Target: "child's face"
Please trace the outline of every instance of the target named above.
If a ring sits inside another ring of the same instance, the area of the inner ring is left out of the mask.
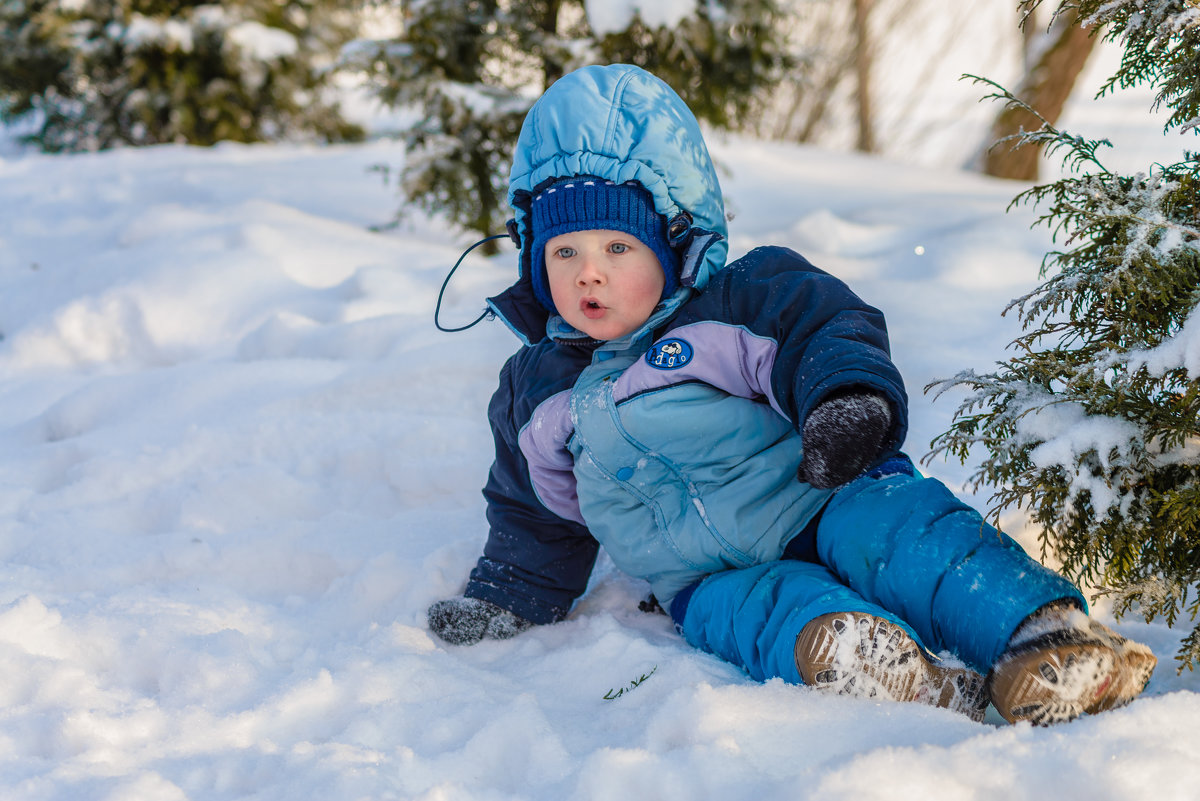
[[[665,281],[662,267],[653,252],[634,236],[613,230],[591,230],[562,234],[546,242],[544,255],[548,282],[554,304],[566,322],[594,339],[604,340],[616,339],[632,332],[648,319],[661,299]]]

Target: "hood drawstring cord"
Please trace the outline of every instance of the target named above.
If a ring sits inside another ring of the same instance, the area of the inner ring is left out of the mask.
[[[468,254],[478,247],[486,243],[497,239],[506,238],[511,239],[519,248],[520,242],[514,219],[506,223],[507,232],[503,234],[493,235],[480,240],[469,247],[462,253],[447,275],[439,291],[434,316],[435,326],[441,331],[449,333],[459,332],[470,329],[492,313],[490,309],[485,309],[480,316],[470,323],[461,327],[451,328],[444,327],[440,322],[440,310],[442,305],[444,294],[452,277]]]

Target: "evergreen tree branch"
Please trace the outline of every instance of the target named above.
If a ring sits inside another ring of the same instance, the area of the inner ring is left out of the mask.
[[[1200,197],[1200,158],[1189,153],[1179,162],[1132,175],[1110,173],[1096,154],[1108,142],[1069,135],[1043,122],[1039,130],[1020,133],[1016,142],[1039,144],[1062,155],[1067,177],[1019,193],[1010,206],[1027,203],[1040,210],[1034,225],[1045,225],[1059,248],[1044,255],[1038,286],[1010,302],[1003,312],[1017,311],[1023,331],[1010,345],[1014,353],[983,375],[967,370],[925,387],[939,397],[952,390],[965,392],[948,430],[934,438],[924,463],[938,456],[967,462],[981,454],[969,477],[973,489],[991,488],[988,513],[996,522],[1004,509],[1023,510],[1038,528],[1044,554],[1055,554],[1066,573],[1114,597],[1117,614],[1132,611],[1174,625],[1186,618],[1192,625],[1177,655],[1181,670],[1200,660],[1197,585],[1200,580]],[[1107,37],[1124,41],[1125,59],[1107,88],[1145,82],[1160,89],[1158,99],[1174,108],[1171,125],[1199,116],[1200,72],[1200,15],[1197,3],[1083,0],[1058,6],[1077,9],[1089,24],[1108,24]],[[1022,102],[993,81],[975,79],[994,90],[987,96],[1012,105]]]

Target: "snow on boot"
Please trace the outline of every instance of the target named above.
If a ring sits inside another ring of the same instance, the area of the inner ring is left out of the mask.
[[[1158,661],[1147,646],[1127,640],[1073,607],[1055,606],[1033,615],[1020,627],[988,676],[989,695],[998,712],[1009,722],[1027,720],[1036,725],[1048,725],[1070,721],[1086,713],[1095,713],[1129,704],[1145,687]]]
[[[804,683],[823,692],[880,700],[913,701],[956,711],[981,722],[988,702],[984,677],[962,665],[932,662],[918,644],[900,627],[888,620],[865,613],[829,613],[810,621],[800,632],[795,645],[795,659]]]

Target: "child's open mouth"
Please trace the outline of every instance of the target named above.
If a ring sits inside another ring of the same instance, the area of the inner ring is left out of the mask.
[[[596,319],[602,316],[606,309],[598,302],[594,300],[586,299],[581,302],[581,310],[585,316],[591,319]]]

